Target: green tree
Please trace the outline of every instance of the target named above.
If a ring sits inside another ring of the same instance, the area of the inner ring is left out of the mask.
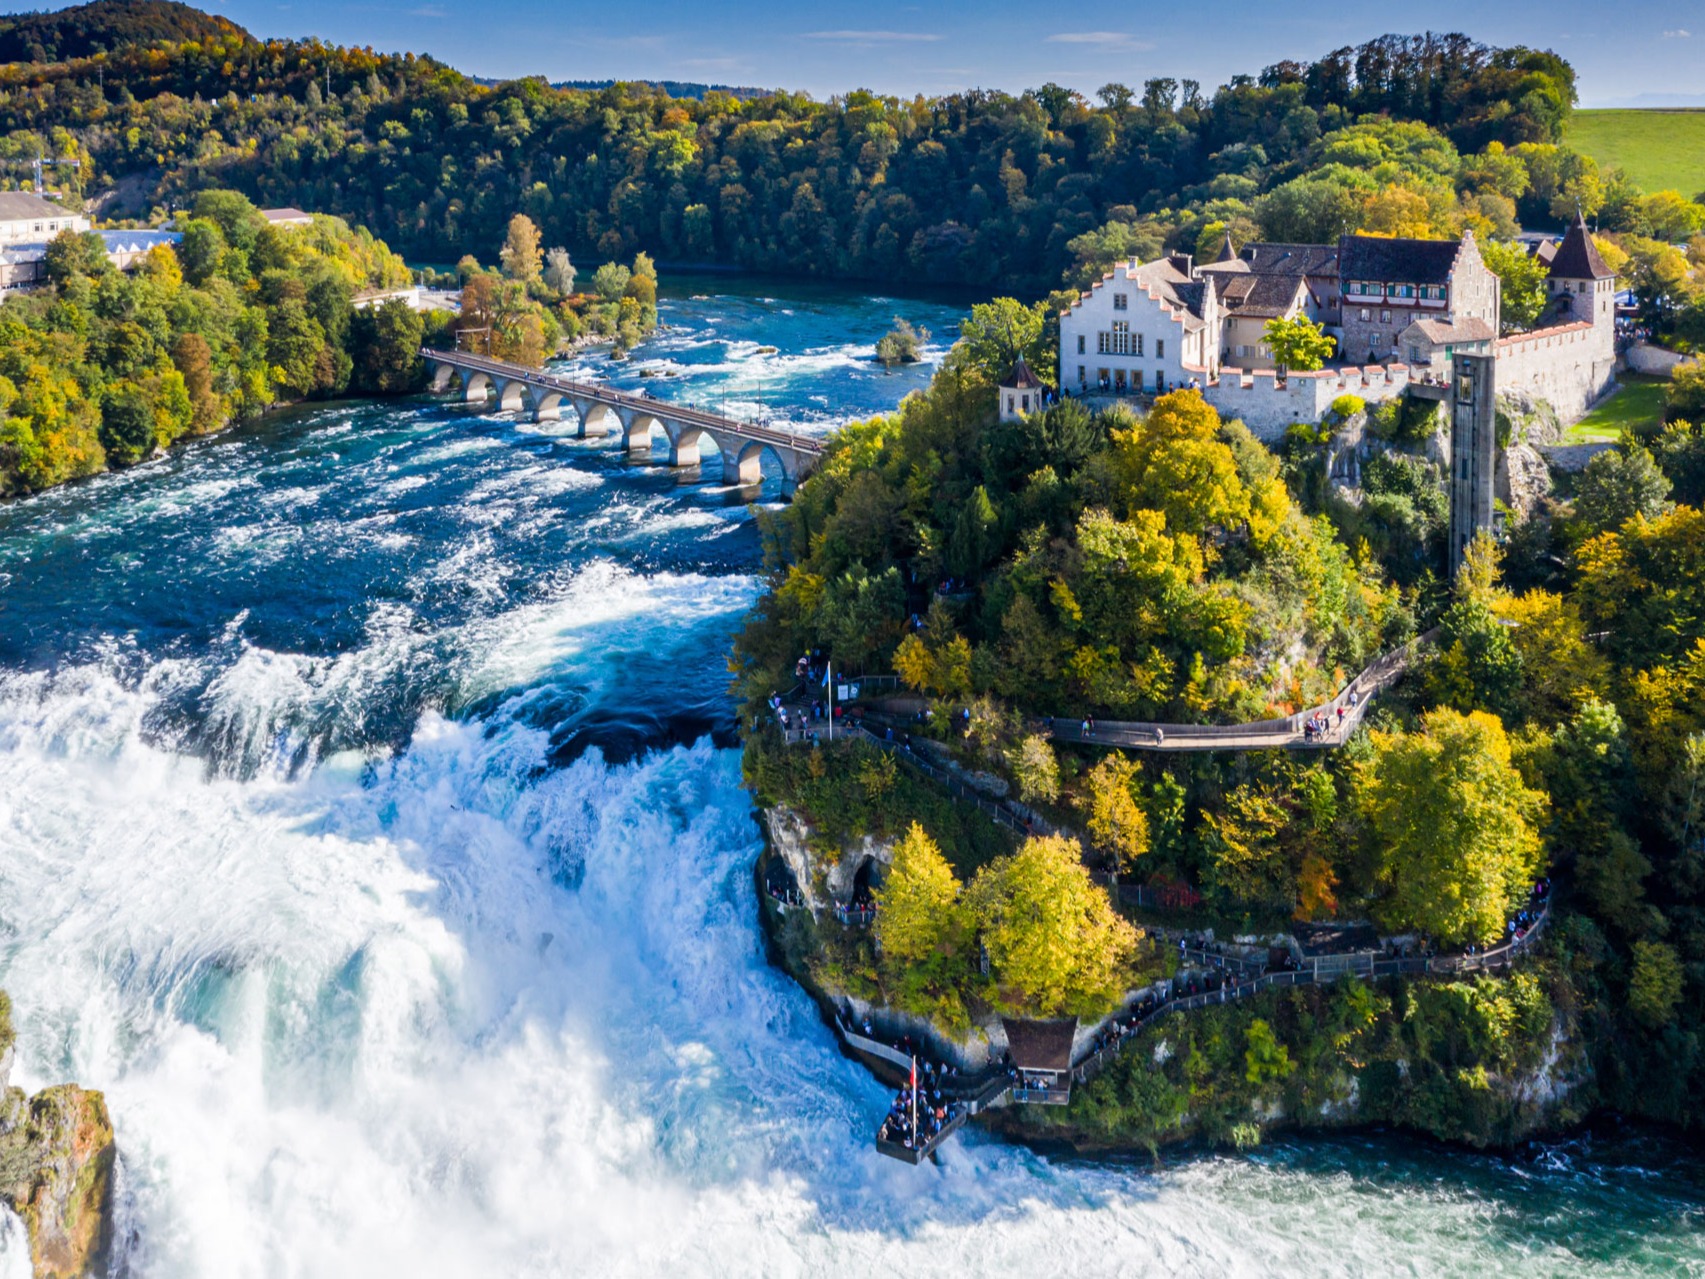
[[[1419,733],[1373,735],[1373,755],[1361,778],[1360,805],[1386,896],[1376,904],[1379,917],[1391,928],[1420,930],[1447,944],[1493,942],[1502,935],[1510,912],[1523,900],[1542,863],[1537,824],[1545,808],[1545,795],[1527,788],[1511,761],[1510,743],[1498,718],[1480,711],[1466,716],[1442,707],[1423,716]]]
[[[93,232],[78,233],[65,229],[47,244],[44,264],[49,280],[56,286],[63,288],[74,275],[92,279],[110,269],[103,239]]]
[[[594,273],[593,286],[594,291],[604,302],[616,302],[623,296],[632,275],[628,268],[617,263],[605,263]]]
[[[245,196],[238,192],[229,190],[210,190],[199,193],[193,207],[193,218],[211,220],[217,224],[229,246],[249,254],[256,248],[261,236],[268,228],[268,224],[254,204]]]
[[[353,363],[352,385],[355,389],[377,394],[398,394],[416,389],[422,382],[423,366],[419,353],[424,334],[424,318],[402,299],[394,298],[357,312],[349,337]]]
[[[1518,243],[1490,240],[1479,247],[1485,265],[1501,280],[1501,322],[1505,330],[1523,330],[1531,328],[1545,308],[1548,298],[1547,266]]]
[[[1576,480],[1575,513],[1593,532],[1613,531],[1636,515],[1652,518],[1664,511],[1671,488],[1671,481],[1659,467],[1651,452],[1626,437],[1619,447],[1594,456]]]
[[[1696,358],[1676,367],[1665,393],[1665,419],[1671,422],[1682,420],[1697,424],[1705,423],[1705,361]]]
[[[1122,993],[1139,934],[1115,912],[1105,892],[1092,881],[1075,842],[1056,835],[1028,839],[1015,854],[997,859],[978,872],[967,895],[1005,1005],[1013,1011],[1044,1017],[1062,1014],[1094,1017],[1114,1006]]]
[[[1279,1042],[1268,1021],[1262,1018],[1253,1018],[1245,1033],[1245,1078],[1250,1084],[1261,1087],[1269,1083],[1279,1082],[1288,1077],[1296,1070],[1296,1064],[1291,1060],[1287,1047]]]
[[[920,330],[902,317],[895,315],[892,329],[877,342],[876,359],[885,366],[916,363],[920,358],[920,346],[929,336],[928,330]]]
[[[1334,340],[1323,332],[1323,328],[1303,315],[1291,319],[1277,318],[1268,320],[1263,327],[1263,340],[1272,351],[1275,364],[1280,370],[1302,372],[1320,370],[1332,356],[1335,348]]]
[[[1633,960],[1628,997],[1630,1010],[1640,1022],[1654,1029],[1668,1024],[1673,1018],[1682,996],[1684,984],[1684,972],[1678,953],[1667,944],[1641,940],[1633,944]]]
[[[1050,384],[1053,380],[1055,363],[1044,342],[1044,306],[1030,307],[1008,296],[973,305],[970,317],[961,323],[961,337],[970,360],[991,383],[997,384],[1009,375],[1021,353],[1037,377]]]
[[[229,246],[219,225],[210,219],[192,218],[182,224],[181,237],[175,247],[185,279],[193,286],[200,287],[215,275]]]
[[[103,400],[101,419],[101,441],[109,460],[120,465],[134,464],[149,455],[155,447],[155,424],[153,411],[142,389],[133,382],[124,382],[110,389]]]
[[[1058,762],[1053,749],[1045,739],[1037,734],[1024,737],[1008,754],[1007,761],[1018,788],[1020,798],[1027,803],[1050,803],[1058,798],[1060,786]]]

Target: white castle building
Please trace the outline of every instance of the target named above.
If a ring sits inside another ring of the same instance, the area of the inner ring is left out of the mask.
[[[1414,381],[1439,382],[1456,352],[1494,355],[1498,390],[1519,390],[1550,402],[1564,422],[1576,420],[1614,384],[1614,279],[1579,216],[1548,263],[1550,303],[1538,329],[1500,338],[1500,279],[1484,263],[1471,233],[1452,241],[1343,236],[1337,245],[1255,244],[1235,253],[1229,238],[1217,261],[1199,266],[1183,255],[1121,265],[1090,288],[1060,316],[1059,386],[1071,395],[1150,396],[1185,386],[1197,386],[1223,416],[1240,418],[1258,435],[1274,439],[1295,422],[1319,422],[1335,399],[1348,392],[1370,402],[1394,397]],[[1268,320],[1301,316],[1316,322],[1336,339],[1342,360],[1314,373],[1277,371],[1262,332]]]

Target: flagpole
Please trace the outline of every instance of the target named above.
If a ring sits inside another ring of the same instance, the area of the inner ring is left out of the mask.
[[[828,739],[832,743],[834,736],[833,706],[834,688],[832,674],[832,658],[826,664],[827,705],[828,709]]]
[[[916,1057],[914,1053],[911,1058],[912,1128],[914,1143],[920,1144],[917,1117],[917,1078]]]

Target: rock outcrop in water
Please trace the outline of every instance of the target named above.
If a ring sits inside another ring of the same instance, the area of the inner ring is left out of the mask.
[[[9,1000],[0,992],[0,1175],[0,1194],[23,1221],[29,1234],[34,1274],[40,1279],[76,1279],[105,1273],[111,1245],[113,1175],[116,1152],[113,1132],[103,1095],[69,1083],[45,1089],[33,1097],[7,1084],[14,1053]]]

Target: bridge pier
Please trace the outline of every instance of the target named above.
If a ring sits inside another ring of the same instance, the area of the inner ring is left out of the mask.
[[[623,435],[621,449],[630,456],[649,455],[651,451],[651,429],[653,425],[660,425],[655,417],[647,413],[631,411],[622,417]]]
[[[611,408],[593,401],[573,401],[579,424],[575,435],[580,438],[601,438],[625,429],[618,414]]]
[[[750,485],[759,483],[762,477],[761,462],[763,446],[755,443],[731,446],[724,445],[721,450],[724,482],[731,485]]]
[[[668,464],[673,467],[695,467],[701,464],[701,444],[704,435],[699,429],[664,423],[665,431],[670,440]]]

